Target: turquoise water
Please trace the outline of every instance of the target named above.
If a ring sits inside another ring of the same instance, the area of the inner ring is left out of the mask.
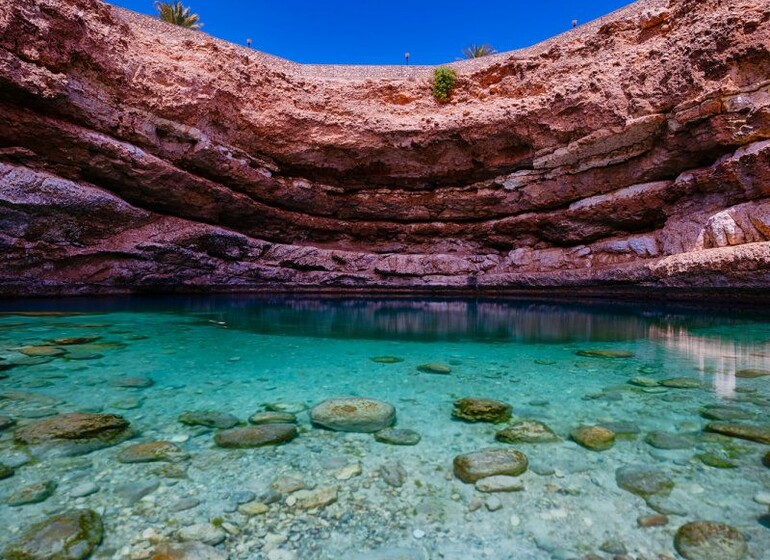
[[[762,558],[770,543],[766,518],[770,471],[760,461],[770,446],[704,432],[703,406],[718,404],[739,408],[752,417],[743,424],[766,425],[770,401],[770,377],[736,378],[736,370],[770,370],[770,314],[761,311],[618,305],[570,305],[502,301],[218,298],[0,301],[0,376],[0,414],[15,419],[17,425],[0,432],[0,462],[16,467],[15,475],[0,482],[0,545],[4,546],[35,522],[70,508],[91,508],[102,514],[106,537],[93,558],[150,558],[157,542],[180,540],[190,526],[205,524],[215,536],[208,539],[232,559],[400,558],[493,559],[609,558],[625,549],[631,558],[676,558],[673,535],[680,526],[695,519],[729,523],[747,538],[750,558]],[[333,432],[312,427],[305,412],[298,413],[299,437],[282,446],[239,450],[216,448],[213,429],[179,423],[178,418],[185,411],[212,410],[233,414],[243,422],[270,402],[298,412],[328,398],[349,395],[381,399],[397,407],[397,427],[417,430],[423,438],[416,446],[394,446],[376,442],[371,434]],[[490,447],[507,447],[493,437],[504,425],[453,421],[452,402],[463,397],[493,398],[512,404],[514,417],[542,420],[562,438],[561,442],[512,445],[528,456],[530,469],[520,477],[522,491],[487,494],[453,476],[452,461],[456,455]],[[66,412],[105,412],[123,415],[140,433],[134,440],[74,457],[36,456],[13,440],[14,428]],[[675,483],[672,493],[654,507],[669,514],[666,526],[640,527],[636,518],[657,513],[641,498],[617,486],[616,469],[631,465],[655,466]],[[118,463],[118,452],[135,441],[173,441],[190,456],[179,463]],[[337,501],[316,510],[299,510],[290,492],[265,497],[271,482],[290,475],[314,490],[337,487]],[[640,432],[619,437],[609,451],[593,452],[571,441],[568,434],[578,426],[627,422]],[[48,480],[59,483],[52,496],[39,503],[10,508],[7,497],[26,485]],[[678,435],[678,449],[655,448],[647,435],[658,430]],[[59,356],[28,357],[19,349],[43,345],[60,348]],[[655,383],[683,376],[702,382],[698,388],[672,388]],[[114,381],[128,376],[150,378],[155,384],[142,388],[119,387]],[[239,502],[267,501],[267,512],[251,515],[238,510]],[[583,357],[580,350],[608,350],[632,353],[631,357]],[[436,362],[451,367],[449,375],[421,373],[418,365]],[[404,483],[396,488],[384,480],[394,464],[399,462]],[[56,346],[50,339],[99,336],[90,343]],[[729,462],[734,468],[717,468],[704,462],[703,455]],[[404,360],[389,364],[372,362],[375,356],[393,356]],[[77,498],[88,485],[93,492]]]

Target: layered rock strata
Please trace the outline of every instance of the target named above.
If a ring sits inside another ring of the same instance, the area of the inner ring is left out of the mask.
[[[439,104],[430,94],[430,68],[303,67],[91,0],[0,0],[0,295],[102,293],[181,290],[356,289],[373,290],[591,288],[599,292],[617,287],[760,290],[770,287],[770,13],[765,0],[642,0],[597,22],[528,49],[455,65],[460,79],[449,103]]]

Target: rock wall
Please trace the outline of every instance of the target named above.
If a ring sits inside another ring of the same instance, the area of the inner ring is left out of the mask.
[[[647,0],[532,48],[456,65],[459,81],[449,103],[439,104],[430,95],[430,68],[304,67],[91,0],[0,0],[0,295],[107,293],[196,290],[444,290],[503,291],[557,289],[602,293],[615,290],[710,289],[733,293],[770,288],[770,11],[765,0]]]

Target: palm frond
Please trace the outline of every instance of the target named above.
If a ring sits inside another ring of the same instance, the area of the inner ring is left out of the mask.
[[[482,44],[480,45],[472,44],[462,50],[462,52],[466,59],[478,58],[490,55],[496,53],[496,50],[488,44]]]
[[[199,15],[191,12],[191,8],[183,6],[182,1],[172,2],[161,2],[159,1],[154,4],[158,12],[158,17],[162,20],[172,24],[191,29],[200,29],[203,25],[199,20]]]

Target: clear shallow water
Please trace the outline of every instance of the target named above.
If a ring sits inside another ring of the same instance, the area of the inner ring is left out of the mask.
[[[219,547],[234,559],[379,558],[378,553],[405,549],[406,558],[530,559],[611,557],[609,542],[622,543],[632,558],[676,557],[672,536],[683,523],[704,518],[738,527],[749,542],[749,557],[760,559],[770,546],[770,530],[759,520],[769,509],[754,498],[770,490],[770,471],[760,461],[769,446],[705,434],[701,407],[712,404],[736,405],[757,415],[752,424],[769,423],[770,377],[735,378],[738,369],[770,369],[770,314],[757,310],[708,310],[601,305],[590,306],[463,300],[294,300],[226,297],[220,298],[130,299],[0,302],[0,365],[24,358],[15,348],[62,337],[102,336],[92,344],[63,347],[70,353],[39,364],[13,367],[0,382],[0,413],[25,423],[55,412],[98,411],[123,414],[142,433],[135,441],[172,440],[191,455],[181,463],[120,464],[115,458],[124,444],[77,457],[31,460],[0,484],[0,545],[50,513],[86,506],[104,513],[105,539],[94,558],[147,558],[155,539],[175,540],[180,529],[197,523],[224,522],[231,531]],[[213,446],[213,430],[183,425],[176,420],[183,411],[208,409],[231,413],[244,421],[266,403],[305,405],[348,394],[384,400],[397,407],[398,427],[418,430],[423,440],[413,448],[376,443],[371,435],[338,433],[311,427],[306,413],[299,414],[300,436],[284,446],[230,451]],[[452,421],[452,401],[464,397],[489,397],[511,403],[515,418],[540,419],[564,439],[560,443],[516,445],[529,459],[531,469],[519,478],[525,490],[494,495],[503,507],[491,512],[484,504],[493,498],[452,476],[453,456],[489,447],[505,447],[493,439],[501,425]],[[299,511],[285,495],[262,515],[248,516],[234,510],[239,497],[263,493],[274,479],[288,475],[299,477],[310,487],[338,486],[338,501],[318,511]],[[665,527],[639,528],[636,518],[656,513],[640,498],[617,487],[615,469],[630,465],[655,466],[676,483],[664,506],[671,513]],[[603,452],[588,451],[568,439],[570,431],[581,424],[631,421],[641,431]],[[11,509],[4,498],[25,485],[45,480],[59,481],[55,495],[41,503]],[[638,375],[657,380],[689,376],[703,382],[702,389],[642,388],[627,382]],[[677,432],[691,438],[686,449],[657,449],[644,440],[651,431]],[[0,433],[0,462],[15,464],[25,461],[25,448],[13,445],[13,428]],[[407,475],[399,488],[384,483],[381,466],[398,461]],[[155,385],[141,389],[113,387],[111,380],[129,375],[150,377]],[[585,349],[629,351],[632,358],[592,358],[575,355]],[[123,486],[136,482],[158,487],[133,504]],[[450,375],[419,374],[416,367],[432,361],[452,366]],[[696,457],[706,452],[734,462],[736,469],[713,468]],[[100,491],[73,499],[73,489],[93,481]],[[380,365],[369,358],[386,354],[404,361]],[[361,473],[344,481],[343,469],[360,464]],[[55,310],[66,314],[40,316],[35,312]]]

